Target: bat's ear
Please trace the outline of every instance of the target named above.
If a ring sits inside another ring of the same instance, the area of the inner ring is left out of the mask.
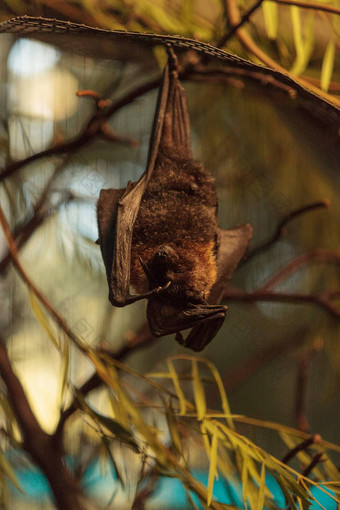
[[[215,306],[211,305],[199,305],[175,306],[169,303],[161,296],[150,297],[148,303],[147,312],[147,316],[151,332],[155,336],[162,336],[174,333],[177,333],[176,340],[185,346],[197,351],[201,350],[212,340],[223,323],[226,313],[227,307],[220,305]],[[179,332],[189,328],[193,328],[185,341]]]

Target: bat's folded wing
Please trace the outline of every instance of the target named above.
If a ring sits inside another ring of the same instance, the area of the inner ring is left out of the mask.
[[[205,345],[212,340],[223,323],[227,310],[227,306],[217,305],[195,305],[191,304],[184,306],[176,306],[168,302],[160,296],[156,297],[151,297],[148,302],[147,313],[148,320],[151,331],[154,336],[162,336],[173,333],[177,333],[176,338],[181,344],[194,350],[199,351],[203,349]],[[193,328],[185,340],[179,332],[192,328]]]
[[[106,271],[108,282],[111,276],[113,261],[113,255],[116,232],[117,215],[118,207],[118,203],[125,191],[125,189],[101,189],[100,196],[97,205],[98,228],[99,234],[99,242]]]

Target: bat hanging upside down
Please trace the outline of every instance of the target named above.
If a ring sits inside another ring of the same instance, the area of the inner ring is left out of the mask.
[[[122,306],[144,298],[148,299],[147,316],[152,335],[159,336],[176,333],[176,340],[186,347],[200,351],[212,340],[224,321],[227,307],[218,304],[222,299],[224,288],[244,254],[252,235],[252,228],[248,224],[231,230],[220,230],[217,221],[217,200],[214,180],[204,167],[191,157],[190,127],[185,93],[178,79],[177,60],[172,48],[168,48],[168,62],[164,71],[153,127],[146,170],[138,181],[121,190],[101,190],[97,208],[99,232],[99,241],[106,270],[109,287],[109,299],[114,306]],[[190,327],[191,331],[185,340],[180,332]],[[130,295],[130,284],[138,294]]]

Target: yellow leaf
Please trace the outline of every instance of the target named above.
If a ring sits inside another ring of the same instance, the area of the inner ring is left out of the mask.
[[[298,57],[299,56],[303,55],[304,51],[303,39],[301,25],[300,11],[298,7],[296,6],[291,6],[290,10],[291,14],[291,18],[293,31],[293,35],[296,53]]]
[[[24,492],[19,483],[10,464],[9,463],[6,459],[4,455],[0,451],[0,472],[1,472],[9,479],[16,489],[22,493],[24,493]]]
[[[241,479],[242,485],[242,495],[244,504],[244,508],[247,510],[248,486],[248,456],[244,454],[243,458],[243,462]]]
[[[166,415],[168,427],[172,442],[172,447],[175,452],[179,455],[181,455],[182,447],[181,441],[179,433],[178,421],[176,415],[172,406],[170,401],[166,408]]]
[[[49,320],[46,315],[41,306],[37,298],[33,292],[29,291],[29,296],[32,309],[37,319],[41,325],[45,330],[55,346],[59,351],[60,345],[58,340],[50,325]]]
[[[69,366],[70,352],[70,348],[68,340],[64,335],[64,337],[62,349],[61,370],[61,400],[63,400],[65,393],[65,392],[67,385],[67,379]]]
[[[196,360],[192,360],[192,370],[193,386],[195,403],[197,411],[197,420],[202,421],[205,416],[206,410],[206,401],[204,389],[201,381],[198,369],[198,365]]]
[[[334,68],[335,54],[335,44],[332,38],[327,45],[323,59],[321,73],[320,81],[322,90],[327,92],[329,87],[333,72]]]
[[[213,434],[211,443],[210,454],[210,462],[208,480],[207,503],[208,506],[210,506],[212,499],[214,483],[215,476],[216,474],[217,460],[218,438],[218,433],[217,428]]]
[[[225,414],[225,417],[228,425],[233,431],[235,428],[233,421],[231,417],[231,412],[227,398],[223,383],[220,375],[218,371],[214,365],[209,362],[207,363],[213,375],[219,390],[220,395],[221,399],[222,408]]]
[[[186,400],[182,391],[177,373],[171,360],[167,360],[167,365],[173,382],[177,397],[179,401],[180,409],[180,415],[185,415],[186,413]]]
[[[265,464],[263,463],[262,465],[260,479],[259,490],[257,504],[256,510],[263,510],[264,503],[265,487],[266,489],[265,480]]]
[[[276,3],[268,1],[263,2],[262,6],[267,35],[269,39],[274,40],[276,39],[278,31],[278,8]]]

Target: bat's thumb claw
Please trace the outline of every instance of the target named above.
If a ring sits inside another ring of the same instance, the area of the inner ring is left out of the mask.
[[[156,290],[157,293],[160,293],[168,289],[171,284],[171,281],[168,281],[164,286],[160,287],[159,286]]]

